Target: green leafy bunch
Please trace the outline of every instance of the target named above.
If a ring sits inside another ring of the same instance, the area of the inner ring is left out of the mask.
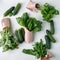
[[[33,46],[33,49],[23,49],[23,53],[35,56],[38,58],[43,57],[47,54],[46,46],[47,45],[43,44],[42,38],[40,42],[36,42]]]
[[[59,15],[59,11],[56,9],[54,9],[56,8],[52,6],[47,3],[45,3],[41,9],[41,13],[43,17],[44,22],[45,21],[49,21],[48,22],[55,16],[53,15]]]
[[[41,30],[42,26],[41,27],[42,22],[35,19],[36,18],[30,17],[29,17],[27,13],[22,13],[24,14],[20,17],[16,18],[16,19],[19,25],[20,24],[22,26],[26,27],[29,31],[33,31],[36,32]]]
[[[18,42],[14,37],[12,33],[10,32],[8,28],[4,28],[3,31],[0,32],[1,36],[0,42],[0,46],[4,47],[3,48],[3,52],[7,51],[8,50],[12,50],[16,48],[18,48]]]

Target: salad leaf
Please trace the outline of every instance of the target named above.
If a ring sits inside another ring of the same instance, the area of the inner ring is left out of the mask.
[[[42,22],[37,20],[34,18],[30,17],[27,22],[27,28],[28,30],[36,32],[41,30],[42,26],[41,27]]]
[[[26,27],[27,25],[27,21],[29,18],[28,14],[26,12],[24,13],[23,14],[21,17],[16,18],[16,19],[19,25],[20,24],[22,26]]]

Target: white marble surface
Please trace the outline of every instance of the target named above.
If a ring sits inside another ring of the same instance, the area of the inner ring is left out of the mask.
[[[45,33],[46,35],[46,29],[49,29],[50,28],[48,23],[46,22],[44,22],[43,25],[42,31],[35,33],[35,37],[34,35],[35,39],[34,37],[34,42],[33,42],[29,44],[28,44],[24,42],[24,43],[19,45],[19,49],[14,50],[12,51],[8,51],[4,53],[2,53],[2,48],[0,48],[0,60],[36,60],[36,58],[34,56],[23,54],[22,51],[23,48],[32,48],[32,44],[35,42],[40,40],[41,37],[45,42],[44,37]],[[0,22],[3,17],[3,14],[9,7],[14,6],[19,2],[22,3],[22,7],[18,14],[15,16],[10,17],[11,19],[12,27],[13,31],[20,27],[16,21],[16,19],[14,19],[18,16],[21,16],[23,12],[28,12],[30,16],[36,17],[37,19],[42,20],[42,17],[39,11],[37,12],[39,13],[35,13],[30,11],[26,9],[26,6],[29,0],[0,0]],[[55,56],[49,60],[60,60],[60,15],[57,16],[56,15],[53,19],[55,23],[55,32],[54,36],[57,42],[53,44],[52,45],[52,49],[50,50],[49,51]],[[60,11],[60,0],[33,0],[33,1],[38,3],[42,5],[47,2],[48,3],[54,6]],[[1,24],[0,27],[1,29]]]

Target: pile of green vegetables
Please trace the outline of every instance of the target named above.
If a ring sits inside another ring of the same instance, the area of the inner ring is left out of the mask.
[[[15,6],[17,7],[13,6],[7,10],[4,14],[4,16],[9,16],[16,15],[19,11],[21,7],[21,4],[19,3]]]
[[[54,24],[53,19],[51,22],[50,20],[50,26],[51,28],[50,29],[52,30],[48,31],[50,30],[46,30],[47,35],[45,35],[45,39],[46,43],[44,45],[42,39],[41,38],[40,42],[36,42],[33,46],[33,49],[23,49],[23,51],[22,52],[26,54],[32,55],[38,58],[42,57],[46,57],[44,56],[47,55],[47,49],[51,49],[51,42],[55,43],[56,41],[54,37],[52,36],[55,32]]]
[[[8,50],[14,50],[12,49],[18,48],[18,41],[17,40],[13,35],[9,28],[4,28],[3,31],[0,32],[1,36],[2,36],[0,40],[0,46],[4,47],[3,48],[3,52],[4,52]]]
[[[48,22],[52,20],[51,19],[55,16],[53,15],[59,15],[59,11],[56,9],[54,8],[56,7],[49,5],[51,4],[45,3],[42,7],[38,4],[37,3],[36,8],[40,10],[43,18],[43,20]]]
[[[16,18],[16,19],[19,25],[20,23],[20,25],[25,27],[30,31],[35,31],[33,32],[41,31],[42,25],[41,27],[42,22],[35,19],[36,18],[30,17],[29,16],[27,13],[22,13],[24,14],[20,17]]]
[[[45,45],[42,40],[41,38],[40,42],[36,42],[33,46],[33,49],[23,49],[23,51],[22,52],[26,54],[32,55],[38,58],[43,57],[44,57],[47,53],[46,43]]]
[[[59,15],[59,11],[56,9],[54,9],[56,8],[52,6],[47,3],[46,3],[42,6],[41,6],[38,4],[36,4],[36,8],[40,10],[44,21],[48,21],[46,22],[50,23],[50,30],[46,30],[45,41],[47,42],[44,44],[41,38],[40,42],[36,42],[33,46],[33,49],[23,49],[22,53],[23,51],[23,53],[32,55],[38,57],[36,58],[44,57],[45,57],[45,56],[47,53],[47,49],[51,49],[51,43],[55,43],[56,41],[54,37],[53,36],[55,32],[54,22],[55,21],[51,20],[54,16],[55,15]],[[23,42],[25,38],[24,39],[25,32],[23,28],[16,30],[15,33],[16,38],[14,37],[10,29],[8,28],[4,28],[3,31],[0,32],[1,36],[2,36],[0,40],[0,46],[4,47],[3,48],[3,52],[4,52],[8,50],[12,50],[16,48],[18,48],[18,44]],[[16,19],[19,25],[20,25],[26,28],[30,31],[36,32],[41,31],[42,26],[42,22],[36,19],[37,18],[29,17],[28,13],[24,12],[26,13],[22,13],[24,14],[20,17],[17,17]],[[19,3],[15,6],[17,7],[14,6],[8,9],[4,14],[4,16],[9,16],[16,15],[19,11],[20,7],[21,9],[21,4]]]
[[[44,56],[47,55],[47,49],[51,49],[51,43],[55,43],[56,41],[54,37],[53,36],[55,32],[54,21],[50,19],[52,19],[54,15],[58,15],[59,13],[59,11],[57,10],[52,6],[47,3],[45,3],[42,8],[38,3],[36,6],[36,8],[40,10],[43,17],[43,20],[49,22],[50,24],[50,30],[46,30],[45,40],[46,42],[44,45],[42,40],[41,38],[40,42],[38,42],[33,45],[33,49],[23,49],[22,53],[23,51],[23,53],[35,56],[38,58],[42,57],[46,57]]]
[[[13,50],[17,48],[18,48],[19,43],[22,43],[24,41],[24,37],[25,33],[23,28],[19,29],[15,31],[15,36],[16,36],[15,38],[9,28],[5,27],[7,28],[2,29],[4,30],[0,32],[1,37],[0,42],[0,47],[3,47],[3,52],[5,52],[9,50]]]

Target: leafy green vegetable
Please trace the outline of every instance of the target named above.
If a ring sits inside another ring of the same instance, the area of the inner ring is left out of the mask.
[[[31,17],[29,17],[27,13],[22,13],[24,14],[20,17],[16,18],[16,19],[19,25],[20,24],[22,26],[26,27],[29,31],[33,31],[36,32],[41,30],[42,26],[41,27],[42,22],[41,21],[37,21],[35,18]]]
[[[52,19],[54,15],[59,15],[59,11],[55,9],[56,8],[52,6],[47,3],[45,3],[41,9],[41,13],[44,19],[42,20],[47,21],[48,21],[48,22]]]
[[[24,12],[22,16],[21,16],[25,21],[26,23],[27,19],[29,19],[29,16],[27,12],[25,12],[25,14]]]
[[[16,18],[16,19],[19,25],[20,24],[22,26],[26,27],[27,25],[27,21],[29,18],[28,14],[26,13],[22,13],[24,14],[20,17]]]
[[[42,22],[38,21],[34,18],[30,17],[27,22],[27,28],[28,30],[36,32],[41,30],[42,26],[41,27]]]
[[[3,52],[4,52],[10,49],[11,50],[16,49],[14,48],[18,48],[18,43],[16,39],[15,39],[13,35],[8,28],[4,28],[3,31],[0,32],[0,33],[2,37],[0,40],[0,46],[4,47],[3,48]]]
[[[38,57],[36,58],[44,57],[47,53],[46,46],[47,45],[43,44],[43,42],[41,38],[41,42],[37,42],[33,45],[33,49],[23,49],[23,53],[32,55]]]

